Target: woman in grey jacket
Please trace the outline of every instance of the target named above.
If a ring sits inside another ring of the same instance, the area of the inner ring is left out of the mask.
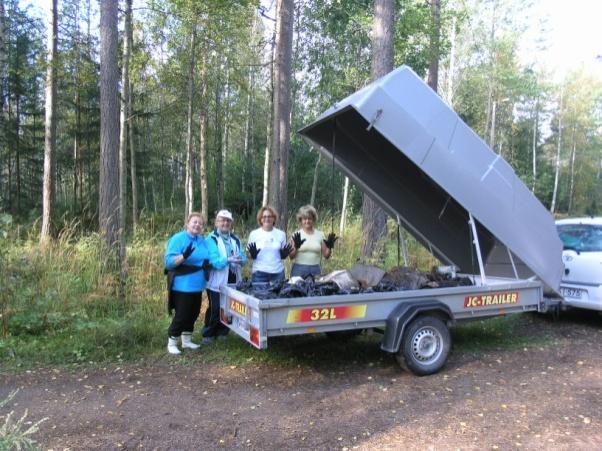
[[[207,292],[209,304],[205,314],[205,321],[202,333],[204,343],[209,343],[220,337],[224,337],[230,331],[225,325],[221,324],[219,315],[220,303],[220,286],[230,283],[238,283],[241,279],[241,269],[247,260],[241,241],[236,235],[232,233],[233,215],[227,210],[220,210],[216,216],[214,229],[206,238],[216,243],[220,258],[226,258],[228,263],[224,268],[211,270],[207,285]]]

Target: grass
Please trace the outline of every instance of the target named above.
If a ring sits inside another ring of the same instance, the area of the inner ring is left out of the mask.
[[[103,269],[100,238],[94,234],[81,234],[76,223],[66,228],[55,242],[40,249],[35,230],[24,236],[11,228],[5,238],[0,233],[0,309],[2,329],[0,333],[0,371],[19,371],[26,368],[45,366],[75,366],[170,358],[165,354],[166,330],[170,320],[165,311],[165,281],[162,262],[165,240],[178,227],[169,224],[159,233],[152,219],[139,228],[127,245],[127,280],[125,302],[115,299],[117,277]],[[388,358],[380,350],[380,335],[363,336],[344,344],[334,342],[322,335],[310,335],[271,340],[269,351],[261,353],[236,336],[174,361],[184,365],[202,362],[244,365],[248,363],[265,363],[283,367],[301,365],[330,367],[350,362],[373,363]],[[524,341],[516,332],[520,327],[520,320],[510,317],[476,322],[454,328],[452,332],[456,348],[467,352],[490,347],[522,346]],[[359,256],[361,237],[361,222],[357,218],[349,223],[345,233],[338,241],[332,259],[323,261],[323,272],[351,267]],[[409,238],[408,243],[411,266],[426,270],[438,262],[417,243]],[[396,233],[391,225],[384,268],[397,266]],[[321,229],[328,233],[330,218],[324,218]],[[246,237],[249,231],[241,230],[239,236]],[[248,264],[244,273],[249,276],[250,269]]]
[[[38,430],[41,423],[48,419],[44,418],[34,423],[30,421],[26,421],[28,414],[27,409],[22,416],[15,420],[13,417],[15,411],[11,411],[1,417],[4,421],[0,425],[0,450],[38,450],[35,440],[30,437]],[[11,402],[18,392],[18,389],[13,391],[4,399],[0,401],[0,410]]]
[[[533,326],[534,319],[531,315],[521,314],[496,317],[488,319],[462,323],[451,329],[452,340],[457,351],[462,352],[474,353],[500,349],[513,350],[544,344],[548,338],[544,332],[534,334],[533,330],[543,330]]]

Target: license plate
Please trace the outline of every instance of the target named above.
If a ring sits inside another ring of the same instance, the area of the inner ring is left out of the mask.
[[[583,290],[572,288],[565,287],[561,287],[560,290],[561,295],[566,298],[566,297],[570,298],[581,299]]]

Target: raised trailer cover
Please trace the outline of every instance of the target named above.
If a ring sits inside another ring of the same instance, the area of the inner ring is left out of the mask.
[[[486,275],[525,278],[537,276],[550,288],[557,292],[563,270],[562,247],[551,215],[520,180],[506,161],[491,150],[408,66],[402,66],[326,110],[317,120],[300,130],[300,134],[329,158],[334,158],[336,165],[417,239],[442,261],[457,266],[463,272],[478,273],[478,261],[475,255],[468,219],[470,212],[476,221],[477,232]]]

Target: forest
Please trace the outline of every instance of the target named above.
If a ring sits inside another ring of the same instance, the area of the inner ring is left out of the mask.
[[[319,211],[316,227],[325,233],[328,259],[320,260],[322,274],[363,262],[387,269],[431,271],[439,262],[376,203],[297,133],[332,105],[403,64],[410,67],[497,154],[504,159],[553,217],[602,215],[602,74],[602,54],[559,74],[541,54],[550,44],[547,17],[535,17],[533,5],[553,3],[541,0],[0,0],[0,381],[0,410],[12,405],[0,418],[0,449],[37,449],[31,436],[39,430],[46,448],[181,448],[332,449],[467,448],[482,444],[495,448],[599,448],[599,340],[590,340],[600,329],[598,318],[563,322],[526,314],[475,321],[453,330],[456,356],[445,374],[416,382],[392,370],[371,328],[355,340],[329,342],[312,328],[271,345],[270,353],[253,349],[233,334],[176,358],[164,351],[168,323],[164,261],[167,238],[181,230],[190,211],[209,233],[219,210],[229,209],[234,217],[234,230],[246,246],[258,210],[268,203],[280,213],[277,225],[289,239],[298,226],[295,213],[309,203]],[[178,339],[168,334],[168,353]],[[193,251],[189,244],[178,265]],[[537,51],[525,52],[525,39]]]
[[[123,161],[113,185],[122,187],[127,234],[131,234],[139,221],[183,218],[186,211],[198,210],[207,216],[225,206],[242,218],[253,217],[258,207],[274,200],[275,186],[268,183],[273,167],[274,71],[281,55],[275,54],[276,28],[275,2],[239,1],[148,1],[132,6],[130,1],[119,5],[117,47],[111,49],[119,71],[117,84],[119,99],[115,139]],[[518,57],[519,38],[524,27],[514,9],[518,2],[503,0],[481,2],[397,0],[394,33],[394,68],[405,63],[426,80],[436,60],[438,75],[436,90],[495,151],[505,158],[532,191],[554,214],[599,214],[600,194],[601,82],[579,66],[557,83],[541,63],[523,64]],[[101,139],[101,50],[99,34],[100,3],[89,0],[56,1],[56,48],[47,45],[53,30],[22,1],[1,1],[2,33],[1,37],[0,210],[13,216],[13,222],[41,227],[44,184],[44,150],[49,116],[53,122],[51,191],[53,195],[49,233],[54,236],[75,219],[84,232],[98,230],[102,164]],[[362,193],[352,185],[343,213],[344,178],[294,133],[331,105],[370,82],[371,34],[373,10],[372,1],[299,0],[290,4],[290,118],[285,200],[288,212],[308,202],[335,216],[361,214]],[[47,112],[48,73],[55,79],[54,117]],[[432,9],[439,8],[436,21]]]
[[[560,79],[540,60],[525,61],[519,50],[529,15],[516,13],[530,6],[516,0],[277,0],[135,0],[51,0],[44,16],[41,6],[24,1],[0,0],[0,270],[3,336],[63,331],[72,326],[73,313],[85,309],[90,322],[98,312],[100,298],[112,307],[114,299],[125,299],[128,313],[143,308],[141,319],[160,316],[163,298],[161,256],[166,238],[181,227],[188,212],[199,210],[210,227],[216,211],[226,207],[234,213],[237,232],[244,236],[254,225],[257,208],[269,203],[282,213],[280,227],[291,232],[295,227],[294,214],[301,205],[314,204],[320,214],[320,227],[342,236],[327,269],[351,264],[359,257],[377,257],[387,265],[395,264],[395,227],[363,193],[295,133],[334,103],[404,63],[428,83],[493,150],[504,158],[552,215],[600,215],[602,202],[602,81],[585,65],[575,67]],[[408,235],[409,265],[427,267],[435,262]],[[381,2],[389,22],[378,34],[375,19]],[[4,341],[0,353],[13,348]]]

